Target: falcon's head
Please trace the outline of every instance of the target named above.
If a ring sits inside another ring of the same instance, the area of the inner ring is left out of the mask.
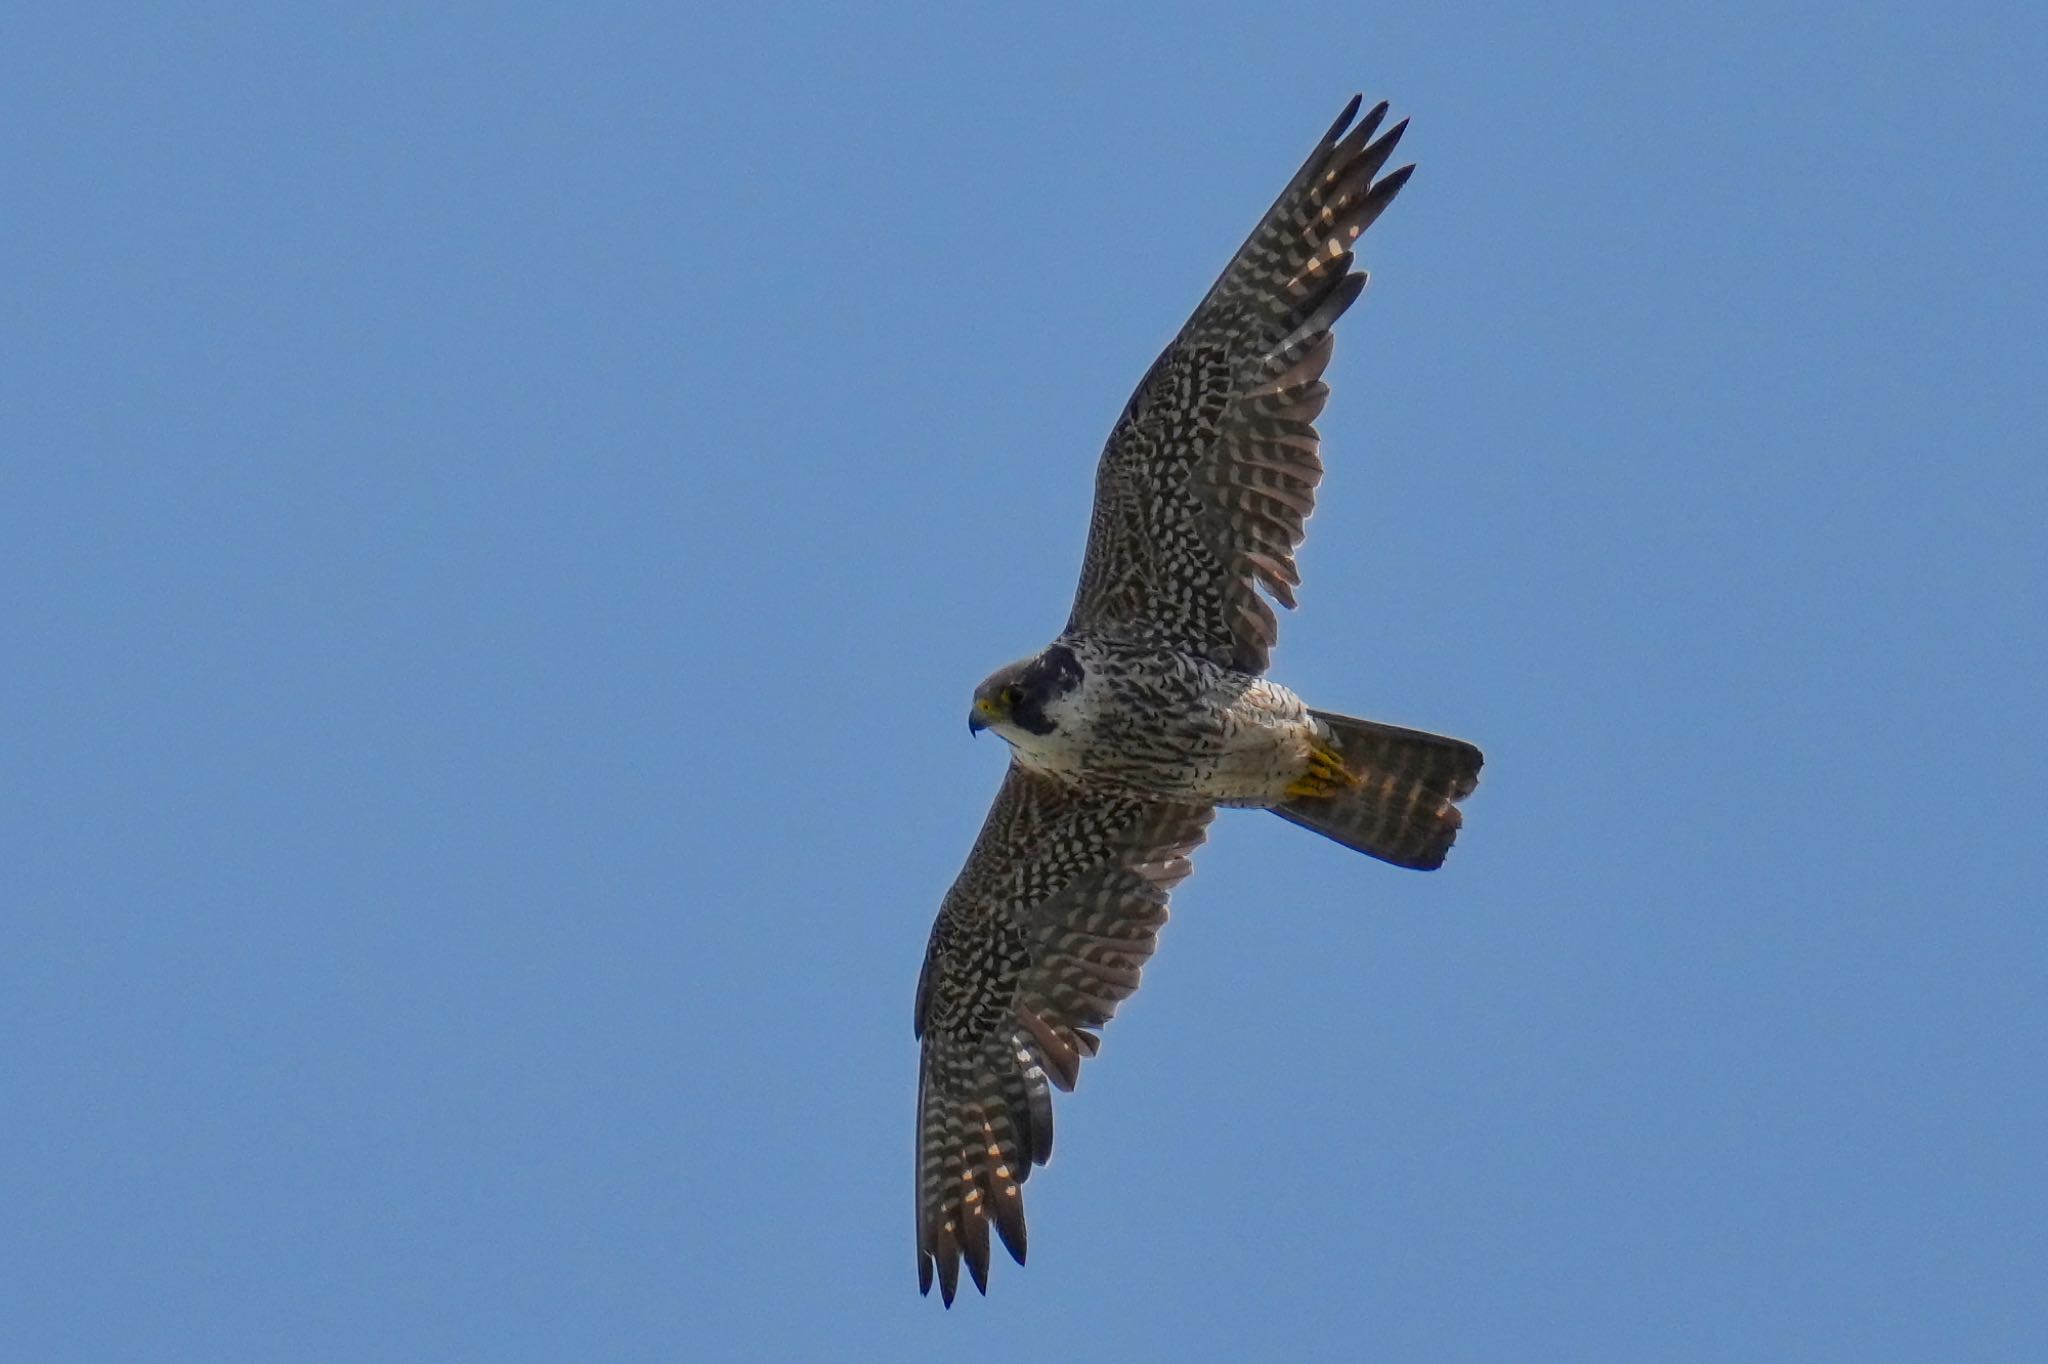
[[[1039,654],[996,670],[976,688],[968,722],[970,733],[993,727],[1008,740],[1015,731],[1042,737],[1054,733],[1059,724],[1059,702],[1079,688],[1084,672],[1072,649],[1056,643]]]

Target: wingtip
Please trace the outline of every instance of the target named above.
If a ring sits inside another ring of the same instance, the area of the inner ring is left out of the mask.
[[[1376,167],[1385,163],[1401,140],[1410,123],[1410,119],[1404,117],[1378,136],[1365,150],[1361,158]]]
[[[1389,111],[1389,103],[1382,100],[1366,111],[1362,117],[1345,132],[1343,142],[1344,146],[1355,149],[1362,146],[1374,136]],[[1356,109],[1358,102],[1355,98],[1352,108]]]
[[[1334,144],[1350,125],[1362,103],[1362,92],[1353,95],[1325,134],[1323,141],[1325,146]]]
[[[996,1218],[996,1229],[1001,1242],[1016,1263],[1021,1266],[1026,1263],[1027,1239],[1026,1223],[1019,1200],[1013,1193],[998,1204],[998,1214]]]

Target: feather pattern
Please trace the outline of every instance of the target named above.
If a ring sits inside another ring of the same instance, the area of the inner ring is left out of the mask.
[[[1098,1029],[1135,989],[1167,915],[1169,891],[1189,873],[1188,854],[1204,839],[1211,808],[1088,794],[1012,764],[965,867],[944,900],[930,939],[917,991],[915,1029],[923,1041],[918,1100],[916,1175],[919,1286],[928,1292],[935,1278],[949,1306],[964,1262],[976,1287],[986,1292],[991,1227],[1019,1264],[1026,1258],[1026,1234],[1020,1188],[1034,1165],[1045,1164],[1052,1150],[1052,1088],[1073,1089],[1081,1060],[1096,1053]]]
[[[1399,191],[1413,167],[1377,178],[1406,128],[1405,120],[1376,137],[1388,107],[1380,103],[1353,125],[1360,101],[1354,97],[1225,269],[1181,332],[1154,363],[1115,425],[1098,466],[1095,503],[1079,587],[1067,630],[1127,630],[1163,638],[1244,671],[1264,672],[1277,634],[1276,618],[1259,591],[1292,608],[1300,578],[1295,558],[1323,471],[1315,422],[1330,392],[1321,379],[1334,348],[1331,328],[1363,289],[1365,274],[1354,269],[1353,245]]]

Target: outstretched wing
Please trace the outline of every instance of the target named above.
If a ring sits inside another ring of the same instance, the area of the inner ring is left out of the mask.
[[[1333,351],[1331,328],[1365,285],[1350,248],[1404,185],[1412,165],[1375,180],[1406,127],[1405,120],[1372,141],[1387,109],[1383,102],[1349,128],[1361,101],[1354,98],[1246,241],[1183,329],[1149,370],[1113,430],[1099,464],[1088,547],[1068,630],[1136,629],[1167,638],[1249,672],[1263,672],[1276,636],[1276,618],[1257,587],[1291,608],[1300,579],[1294,559],[1322,472],[1315,421],[1329,396],[1321,377]]]
[[[1169,891],[1190,871],[1187,855],[1204,839],[1211,808],[1115,799],[1082,793],[1012,764],[963,871],[945,897],[931,935],[917,991],[914,1021],[922,1046],[917,1119],[916,1212],[920,1287],[929,1293],[935,1271],[944,1300],[951,1305],[963,1256],[977,1288],[986,1291],[991,1224],[1019,1264],[1026,1258],[1025,1224],[1019,1190],[1033,1166],[1049,1159],[1052,1139],[1051,1087],[1073,1088],[1081,1059],[1098,1049],[1094,1031],[1135,988],[1166,916]]]

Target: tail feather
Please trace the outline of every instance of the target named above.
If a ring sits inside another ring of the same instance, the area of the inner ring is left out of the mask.
[[[1474,791],[1483,759],[1479,749],[1461,740],[1321,711],[1310,712],[1327,729],[1348,783],[1331,794],[1293,797],[1272,808],[1279,816],[1356,850],[1396,865],[1425,870],[1441,866],[1463,822],[1456,804]]]

